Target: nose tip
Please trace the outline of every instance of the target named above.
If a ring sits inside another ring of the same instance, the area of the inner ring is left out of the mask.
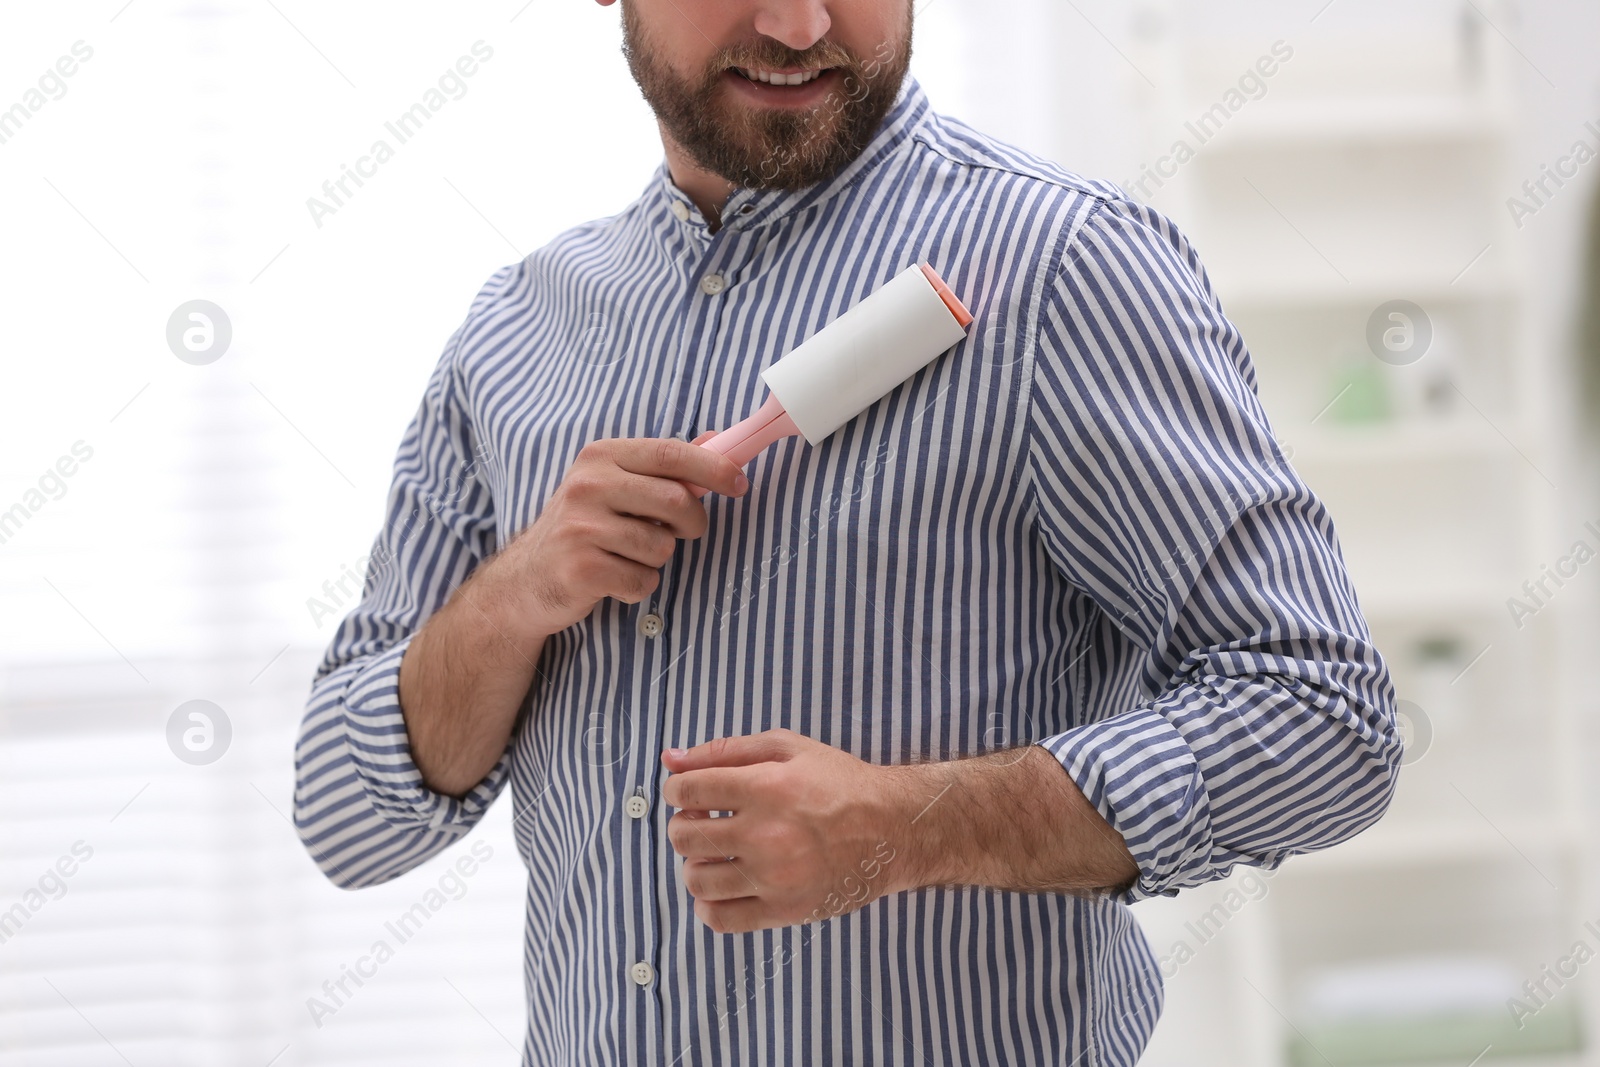
[[[754,28],[758,34],[772,38],[797,51],[803,51],[810,48],[823,38],[831,27],[831,20],[823,3],[787,3],[774,4],[763,8],[756,17]]]

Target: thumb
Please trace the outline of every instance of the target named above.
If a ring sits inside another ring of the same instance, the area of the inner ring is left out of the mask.
[[[714,767],[735,767],[767,762],[785,762],[796,753],[797,736],[786,730],[773,730],[750,736],[717,738],[689,749],[668,749],[663,752],[663,763],[672,774]]]
[[[716,436],[719,432],[711,429],[703,432],[689,443],[698,445]]]

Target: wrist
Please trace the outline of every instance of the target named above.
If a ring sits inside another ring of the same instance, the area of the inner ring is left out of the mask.
[[[882,837],[895,849],[890,891],[909,891],[937,885],[961,884],[966,880],[959,852],[960,834],[950,832],[956,779],[948,763],[928,763],[881,767],[885,813]]]
[[[531,598],[519,595],[518,586],[502,578],[501,556],[492,559],[458,590],[456,598],[462,622],[482,641],[510,645],[520,657],[537,657],[546,639],[560,630],[531,608]]]

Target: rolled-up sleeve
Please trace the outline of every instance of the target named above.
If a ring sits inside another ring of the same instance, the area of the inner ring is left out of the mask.
[[[1130,902],[1223,878],[1239,863],[1272,869],[1290,855],[1338,844],[1377,821],[1393,796],[1401,754],[1390,674],[1371,638],[1346,571],[1331,518],[1279,449],[1255,391],[1253,368],[1241,336],[1224,315],[1186,238],[1157,212],[1127,201],[1107,200],[1068,239],[1041,323],[1031,387],[1029,476],[1039,538],[1075,593],[1088,597],[1136,652],[1144,701],[1124,708],[1077,706],[1079,726],[1040,740],[1129,846],[1139,867],[1138,880],[1119,898]]]
[[[430,791],[412,758],[399,698],[399,666],[412,635],[496,547],[495,512],[487,474],[494,457],[477,437],[462,398],[458,351],[478,312],[511,281],[519,267],[507,267],[492,277],[479,294],[466,320],[449,341],[399,448],[383,526],[368,558],[361,600],[340,623],[314,680],[296,747],[295,822],[301,838],[320,868],[337,884],[350,888],[380,883],[412,869],[470,831],[504,787],[509,773],[509,748],[482,782],[459,799]]]

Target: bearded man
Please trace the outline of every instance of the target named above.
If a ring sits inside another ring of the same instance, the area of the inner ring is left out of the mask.
[[[1186,238],[1158,212],[935,112],[909,71],[913,20],[909,0],[621,0],[625,55],[659,125],[665,160],[640,197],[615,216],[577,227],[488,280],[444,352],[401,447],[362,602],[345,618],[316,677],[298,745],[296,823],[317,864],[341,886],[393,879],[461,840],[509,783],[517,845],[527,868],[525,1065],[1113,1065],[1136,1061],[1162,1008],[1160,969],[1128,906],[1348,839],[1386,810],[1401,757],[1391,678],[1362,618],[1327,510],[1286,461],[1256,395],[1254,366]],[[823,441],[783,440],[744,469],[696,443],[756,409],[763,370],[910,265],[928,262],[973,311],[967,338]]]

